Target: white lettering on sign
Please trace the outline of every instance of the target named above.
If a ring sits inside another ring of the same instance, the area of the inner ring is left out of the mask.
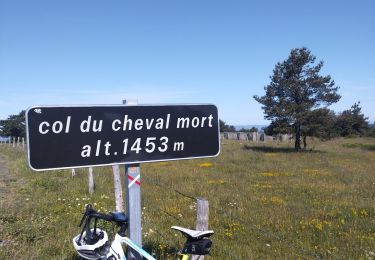
[[[82,147],[81,156],[82,157],[90,157],[91,155],[91,150],[92,150],[90,145],[85,145]],[[100,155],[101,147],[101,140],[97,140],[96,145],[95,152],[95,156],[99,156]],[[110,155],[109,150],[109,149],[111,146],[110,142],[108,140],[103,146],[105,147],[104,152],[105,155],[108,156]]]
[[[207,117],[203,117],[199,118],[200,117],[193,117],[190,121],[190,117],[181,117],[177,119],[177,128],[189,128],[190,126],[194,128],[201,127],[201,128],[205,127],[205,122],[208,118],[207,126],[210,127],[212,127],[212,120],[213,118],[212,113],[211,115]]]
[[[56,121],[52,124],[52,128],[50,128],[51,124],[46,121],[44,121],[39,124],[39,133],[44,135],[45,134],[49,133],[50,130],[52,130],[52,133],[57,134],[61,133],[64,129],[64,125],[62,121]],[[68,134],[70,130],[70,126],[71,116],[67,116],[65,123],[65,133]]]
[[[52,131],[55,133],[60,133],[62,131],[63,127],[63,125],[61,121],[57,121],[53,123],[52,127]]]
[[[98,120],[100,121],[94,120],[92,122],[92,129],[91,126],[91,115],[89,115],[87,120],[83,120],[80,125],[80,129],[82,133],[86,132],[90,132],[90,127],[93,133],[94,132],[101,132],[102,130],[102,128],[103,120]]]
[[[120,124],[121,124],[121,120],[117,119],[113,121],[112,124],[112,130],[114,131],[118,131],[122,128],[120,126],[116,126]]]
[[[40,123],[39,128],[39,133],[43,134],[47,134],[49,131],[48,127],[49,127],[50,126],[48,122],[44,121],[45,122]],[[44,126],[45,126],[48,128],[44,128],[46,130],[43,130],[43,125]]]
[[[170,146],[168,146],[169,139],[165,136],[158,139],[155,137],[148,137],[144,139],[140,138],[137,138],[132,142],[127,138],[123,140],[123,144],[122,153],[124,155],[131,153],[139,154],[140,152],[144,150],[148,153],[153,153],[156,149],[160,152],[165,153],[170,147],[174,151],[184,151],[184,142],[175,142]],[[115,156],[119,153],[111,151],[112,144],[108,141],[103,145],[101,140],[97,140],[94,148],[96,158],[102,154],[102,147],[104,148],[104,152],[103,152],[105,156],[115,155]],[[91,157],[92,146],[88,145],[83,145],[81,152],[81,157]]]
[[[169,129],[170,121],[170,114],[167,114],[165,118],[162,117],[158,118],[147,118],[143,119],[141,118],[133,119],[128,117],[127,113],[124,117],[122,122],[118,119],[113,120],[112,125],[112,130],[115,131],[119,131],[121,128],[120,126],[122,125],[122,130],[125,131],[137,130],[137,131],[145,129],[148,130],[155,129],[160,130],[165,129]]]

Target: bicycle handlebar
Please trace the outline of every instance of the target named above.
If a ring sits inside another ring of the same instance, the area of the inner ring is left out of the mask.
[[[120,229],[118,233],[122,236],[125,236],[126,228],[127,230],[127,225],[128,223],[122,219],[120,221],[116,218],[114,214],[108,214],[100,213],[94,210],[91,204],[87,204],[81,220],[79,226],[80,228],[84,223],[84,227],[83,227],[79,238],[77,242],[79,245],[84,231],[85,229],[86,231],[87,240],[93,242],[91,241],[96,241],[97,237],[96,232],[96,228],[97,220],[100,219],[106,221],[114,222],[118,224],[120,227]],[[92,232],[90,227],[92,219],[94,219],[94,231]],[[126,216],[125,219],[126,220]]]
[[[112,215],[101,213],[98,212],[93,209],[91,204],[87,204],[85,210],[84,214],[80,222],[79,227],[81,227],[86,217],[88,218],[92,218],[101,219],[107,221],[115,221],[114,217]]]

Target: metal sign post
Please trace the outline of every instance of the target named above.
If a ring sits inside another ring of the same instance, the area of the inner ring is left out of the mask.
[[[140,168],[139,164],[129,164],[125,165],[126,203],[126,209],[129,220],[128,235],[131,240],[139,246],[142,247],[141,217],[141,195]],[[131,259],[143,259],[135,250],[130,250],[128,257]]]
[[[141,229],[142,225],[141,220],[141,192],[140,165],[138,164],[125,164],[125,179],[126,201],[126,212],[129,219],[128,235],[131,240],[139,246],[142,247],[142,234]],[[131,249],[128,254],[128,258],[142,259],[139,253]],[[135,100],[123,100],[123,105],[137,105],[139,101]]]

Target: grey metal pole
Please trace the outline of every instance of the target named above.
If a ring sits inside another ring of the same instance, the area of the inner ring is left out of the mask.
[[[141,191],[140,164],[127,164],[125,165],[126,205],[126,211],[129,219],[129,223],[128,234],[130,239],[139,246],[142,247],[141,216]],[[142,259],[142,256],[134,250],[129,250],[128,257],[131,259]],[[138,100],[123,100],[123,105],[138,105]]]

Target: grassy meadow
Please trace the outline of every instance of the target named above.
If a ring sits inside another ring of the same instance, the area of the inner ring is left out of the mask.
[[[216,158],[142,164],[143,245],[159,259],[173,259],[177,250],[183,245],[184,237],[169,228],[173,225],[195,228],[195,197],[206,197],[210,204],[209,228],[215,231],[211,253],[206,259],[375,259],[375,139],[355,138],[328,141],[308,140],[312,150],[298,153],[292,151],[293,144],[270,143],[258,144],[252,142],[222,140],[221,154]],[[70,170],[35,172],[28,169],[26,155],[21,149],[0,145],[0,155],[6,162],[9,175],[0,186],[0,222],[0,259],[77,259],[71,240],[80,231],[78,225],[84,205],[90,203],[103,212],[114,210],[113,175],[110,167],[94,167],[96,189],[93,197],[88,194],[88,169],[78,169],[76,177],[72,177]],[[108,231],[112,231],[112,225],[106,225]]]

